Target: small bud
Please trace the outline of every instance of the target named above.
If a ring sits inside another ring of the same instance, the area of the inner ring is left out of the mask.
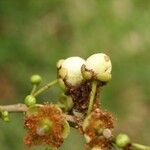
[[[76,86],[80,84],[83,80],[83,78],[81,72],[81,67],[85,62],[85,60],[79,57],[70,57],[64,60],[60,60],[57,64],[58,72],[58,78],[62,80],[58,80],[60,85],[64,89],[67,89],[68,88],[66,88],[68,86]],[[65,85],[66,87],[65,86],[65,88],[64,87]]]
[[[32,105],[36,104],[36,98],[34,96],[30,95],[29,95],[25,98],[24,102],[28,107],[30,106],[34,106]]]
[[[111,62],[109,56],[105,55],[107,54],[101,53],[96,53],[98,54],[94,54],[87,58],[86,63],[84,65],[83,64],[81,69],[83,77],[88,80],[93,79],[100,80],[98,81],[104,82],[108,82],[111,78],[111,71],[112,67]]]
[[[120,134],[116,137],[116,141],[115,141],[117,146],[122,148],[128,145],[129,143],[130,145],[130,139],[128,135],[124,134]]]
[[[30,79],[30,82],[33,84],[37,85],[41,83],[42,79],[40,75],[32,75]]]
[[[3,117],[8,117],[9,114],[8,111],[3,111],[2,114]]]
[[[4,121],[8,122],[9,120],[9,115],[8,111],[2,111],[1,113],[1,117]]]

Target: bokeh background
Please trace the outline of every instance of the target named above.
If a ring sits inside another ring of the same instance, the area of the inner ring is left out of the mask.
[[[99,52],[105,52],[110,56],[113,64],[113,76],[112,80],[108,85],[104,87],[101,97],[102,107],[112,112],[116,118],[116,127],[114,133],[125,132],[130,135],[134,141],[145,144],[150,145],[150,0],[71,0],[0,0],[0,104],[11,104],[19,102],[23,102],[24,97],[30,92],[31,86],[28,80],[32,74],[39,73],[43,78],[43,84],[56,78],[56,63],[59,59],[71,56],[80,56],[86,59],[91,54]],[[0,120],[0,150],[27,150],[23,143],[23,137],[25,133],[23,126],[23,114],[11,114],[11,122],[7,123]],[[81,150],[84,143],[84,139],[73,128],[71,134],[59,150]],[[58,99],[61,91],[58,87],[52,89],[38,98],[38,102],[47,101],[54,101]],[[33,149],[44,149],[44,147],[37,147]]]

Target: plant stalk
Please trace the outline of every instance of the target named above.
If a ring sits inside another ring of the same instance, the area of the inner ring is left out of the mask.
[[[29,109],[28,108],[25,104],[17,103],[19,104],[5,105],[0,105],[0,110],[2,111],[15,112],[25,112]]]
[[[42,93],[48,89],[52,86],[56,84],[57,82],[57,80],[53,80],[55,81],[52,81],[47,84],[41,88],[36,92],[32,95],[35,97]]]
[[[93,81],[92,84],[91,90],[89,98],[89,104],[87,114],[88,116],[92,110],[93,105],[96,94],[97,86],[97,81]]]
[[[150,150],[150,147],[148,146],[143,145],[135,143],[132,143],[131,145],[132,147],[137,149],[140,150]]]
[[[37,85],[33,85],[32,92],[31,90],[31,94],[32,96],[35,92],[37,87]]]

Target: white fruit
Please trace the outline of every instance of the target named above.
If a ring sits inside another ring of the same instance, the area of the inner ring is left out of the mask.
[[[87,58],[85,65],[82,66],[82,73],[84,77],[84,78],[89,79],[95,79],[100,81],[105,82],[109,81],[111,78],[111,74],[112,66],[110,58],[106,54],[102,53],[96,53],[98,54],[94,54]]]
[[[58,77],[60,81],[60,85],[64,84],[63,87],[64,89],[64,85],[67,86],[65,85],[75,86],[80,85],[78,84],[82,83],[83,79],[81,71],[81,67],[85,62],[85,60],[79,57],[70,57],[64,60],[60,60],[57,64],[58,72]]]

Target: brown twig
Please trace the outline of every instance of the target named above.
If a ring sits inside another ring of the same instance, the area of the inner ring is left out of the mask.
[[[5,105],[0,105],[0,110],[2,111],[15,112],[26,112],[28,109],[26,105],[25,104],[17,103],[19,104]]]
[[[0,105],[0,111],[6,111],[16,113],[25,112],[29,109],[28,108],[25,104],[19,103],[18,104],[6,105]],[[77,123],[77,122],[74,116],[64,114],[64,115],[67,120],[68,121],[73,123]],[[38,104],[35,105],[42,107],[44,105]]]

